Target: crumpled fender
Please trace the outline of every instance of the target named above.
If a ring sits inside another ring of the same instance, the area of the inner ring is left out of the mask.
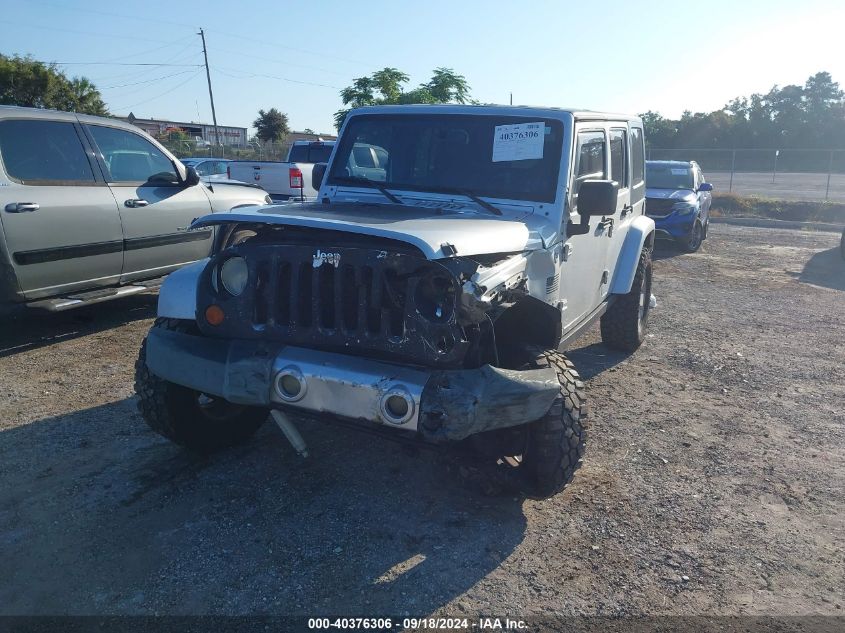
[[[646,216],[637,216],[631,222],[617,262],[610,288],[610,294],[627,294],[631,289],[642,250],[646,244],[653,245],[653,239],[655,228],[654,220]]]
[[[210,259],[206,258],[193,263],[172,273],[166,278],[159,291],[159,296],[157,312],[158,317],[192,320],[196,320],[196,302],[198,279]]]

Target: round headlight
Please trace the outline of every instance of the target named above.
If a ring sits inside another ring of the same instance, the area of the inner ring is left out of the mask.
[[[248,281],[249,273],[246,261],[241,257],[231,257],[224,262],[220,269],[220,280],[225,290],[233,296],[239,296],[245,289]]]
[[[444,274],[437,272],[426,275],[419,280],[414,295],[414,300],[418,313],[430,322],[437,323],[444,323],[449,321],[455,309],[455,287],[453,281]]]

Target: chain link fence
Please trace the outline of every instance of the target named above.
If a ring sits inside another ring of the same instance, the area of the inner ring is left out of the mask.
[[[701,167],[706,179],[713,184],[716,192],[788,200],[820,200],[845,202],[845,150],[779,149],[680,149],[648,148],[647,155],[648,160],[667,160],[696,161]]]
[[[198,143],[194,140],[168,139],[157,139],[170,151],[179,158],[192,157],[199,157],[203,158],[210,157],[241,160],[285,161],[293,141],[269,142],[256,143],[245,146],[214,146]]]

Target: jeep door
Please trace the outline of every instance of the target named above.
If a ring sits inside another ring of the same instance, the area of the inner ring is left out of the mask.
[[[590,229],[586,234],[568,236],[563,248],[561,271],[561,299],[563,303],[562,319],[564,333],[584,320],[599,304],[607,285],[606,263],[609,241],[605,227],[601,225],[601,218],[591,217],[589,221]],[[578,187],[586,180],[597,180],[606,179],[608,174],[607,132],[603,123],[587,122],[576,123],[573,163],[568,206],[570,212],[568,218],[571,223],[577,224],[582,221],[577,212]]]
[[[629,226],[634,217],[643,213],[645,185],[644,178],[644,154],[642,129],[633,126],[629,129],[627,122],[614,122],[609,124],[610,166],[610,179],[619,183],[616,209],[605,234],[609,241],[605,268],[609,271],[610,282],[612,281]],[[602,285],[602,298],[606,297],[611,284]]]
[[[99,173],[91,150],[75,117],[58,115],[55,121],[47,117],[3,118],[0,122],[0,149],[5,177],[0,175],[0,219],[11,264],[24,297],[29,300],[117,283],[121,273],[123,257],[123,237],[119,212],[111,191]]]
[[[212,245],[212,230],[186,231],[193,219],[211,212],[210,201],[202,184],[187,186],[181,178],[174,162],[165,151],[140,134],[124,129],[89,123],[85,127],[96,148],[101,167],[117,202],[123,226],[124,248],[123,281],[153,277],[165,274],[183,265],[207,257]]]

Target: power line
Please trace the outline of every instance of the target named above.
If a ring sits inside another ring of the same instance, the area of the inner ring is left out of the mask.
[[[178,89],[186,85],[200,74],[201,70],[196,70],[193,75],[186,80],[177,84],[169,89],[157,95],[130,105],[112,108],[116,111],[119,110],[129,110],[138,106],[148,103],[173,92]]]
[[[100,37],[125,40],[125,35],[116,35],[113,33],[109,33],[85,31],[80,30],[46,26],[38,24],[33,24],[4,20],[0,20],[0,24],[8,24],[17,27],[30,28],[38,30],[45,30]],[[145,37],[145,40],[149,42],[168,43],[165,41]],[[73,11],[77,11],[76,7]]]
[[[274,41],[266,41],[258,39],[251,35],[242,35],[228,31],[213,29],[206,29],[206,31],[225,37],[247,41],[253,44],[265,44],[277,49],[280,48],[340,61],[348,63],[373,67],[378,65],[363,61],[329,54],[324,52],[308,50],[285,45]],[[41,4],[76,13],[81,12],[95,14],[99,16],[109,16],[129,20],[133,22],[144,21],[153,22],[160,26],[162,22],[160,18],[146,18],[140,15],[133,15],[90,9],[86,9],[76,6],[72,7],[43,0],[39,0]],[[166,24],[194,29],[195,25],[172,21],[169,18]]]
[[[237,70],[224,67],[216,66],[215,71],[232,78],[239,79],[264,78],[274,79],[299,84],[335,89],[342,89],[334,85],[324,84],[300,80],[292,79],[285,77],[260,73],[253,73],[237,75],[232,73],[242,72]]]
[[[171,74],[131,83],[121,84],[110,86],[97,87],[100,90],[108,90],[125,87],[141,85],[163,80],[173,77],[186,74],[192,72],[191,70],[186,70]]]
[[[184,43],[188,38],[183,37],[171,43],[167,44],[151,49],[149,49],[135,53],[131,53],[120,57],[113,58],[113,61],[119,61],[127,58],[136,57],[159,51],[164,49]],[[194,43],[192,42],[185,47],[173,56],[178,56]]]
[[[251,54],[220,47],[215,44],[215,50],[246,58],[260,60],[269,63],[283,63],[287,66],[291,66],[303,68],[336,75],[344,76],[345,73],[314,66],[304,64],[294,63],[287,60],[284,60],[277,62],[264,56]]]
[[[66,62],[60,61],[50,62],[40,61],[40,63],[48,64],[51,63],[64,66],[73,65],[101,65],[124,66],[137,66],[170,67],[202,67],[204,64],[184,64],[162,63],[135,63],[113,62]]]

